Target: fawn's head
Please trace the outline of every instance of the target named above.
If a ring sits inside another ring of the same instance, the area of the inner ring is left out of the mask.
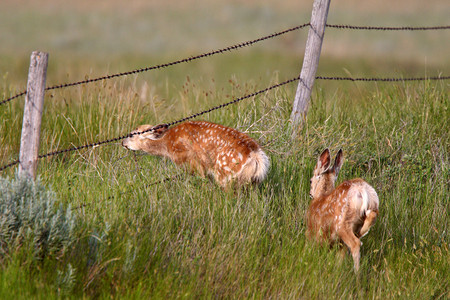
[[[334,165],[330,168],[330,153],[329,149],[325,149],[319,157],[316,165],[314,171],[313,176],[310,181],[311,185],[310,196],[314,199],[330,193],[333,191],[338,174],[343,163],[343,154],[342,150],[339,150],[334,161]]]
[[[131,132],[132,136],[125,138],[122,142],[122,146],[130,150],[142,150],[142,145],[145,141],[149,140],[153,140],[155,141],[162,138],[168,129],[168,127],[165,123],[161,125],[154,126],[150,125],[141,125],[136,129]],[[149,129],[155,128],[153,131]]]

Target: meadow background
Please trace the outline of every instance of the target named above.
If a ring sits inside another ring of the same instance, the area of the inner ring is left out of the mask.
[[[259,140],[270,156],[272,163],[268,178],[259,186],[236,192],[222,190],[209,180],[187,175],[168,161],[153,157],[132,154],[116,143],[39,160],[40,183],[52,193],[55,203],[70,211],[76,226],[70,232],[70,242],[56,253],[36,256],[36,241],[24,239],[5,247],[3,240],[0,262],[0,298],[212,298],[383,298],[448,299],[450,286],[449,223],[449,81],[376,83],[316,81],[307,120],[296,139],[291,139],[288,120],[297,84],[288,85],[224,109],[204,115],[202,119],[234,127]],[[3,0],[0,4],[0,95],[5,99],[25,89],[30,55],[34,49],[50,53],[47,86],[127,71],[172,61],[250,40],[308,22],[313,1],[208,1],[204,0],[170,1],[23,1]],[[175,120],[297,76],[300,70],[307,33],[304,29],[243,49],[155,71],[46,93],[41,140],[41,153],[120,136],[142,123],[156,124]],[[337,183],[356,176],[362,177],[374,186],[380,197],[380,217],[363,242],[360,274],[354,274],[350,257],[339,261],[337,252],[308,243],[305,238],[305,215],[309,202],[309,181],[317,156],[327,146],[334,153],[342,147],[346,159]],[[448,30],[415,32],[351,31],[330,29],[326,30],[318,76],[414,77],[450,75],[450,34]],[[450,5],[442,0],[357,1],[346,0],[331,2],[328,24],[387,26],[426,26],[449,25]],[[23,105],[22,97],[0,107],[0,166],[18,158]],[[15,181],[15,167],[0,173],[5,180]]]

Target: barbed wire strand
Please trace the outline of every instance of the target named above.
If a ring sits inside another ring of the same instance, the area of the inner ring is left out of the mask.
[[[435,30],[441,30],[450,29],[450,26],[444,26],[422,27],[413,27],[407,26],[397,27],[393,27],[371,26],[360,26],[344,25],[326,24],[326,28],[327,27],[338,29],[342,29],[363,30],[368,30],[389,31],[414,31]]]
[[[297,26],[256,39],[206,53],[190,57],[167,63],[139,69],[104,76],[92,79],[88,79],[76,82],[61,84],[45,88],[46,92],[47,91],[80,85],[114,78],[124,76],[135,74],[152,70],[164,68],[178,64],[187,62],[225,52],[234,50],[255,44],[259,42],[279,36],[284,34],[310,26],[310,23],[306,23],[301,25]],[[408,27],[410,26],[397,27],[361,26],[343,25],[327,24],[326,26],[331,28],[342,29],[365,30],[373,30],[392,31],[407,30],[411,31],[424,30],[435,30],[450,29],[450,26],[419,27]],[[17,98],[26,94],[26,90],[22,92],[4,100],[0,101],[0,105],[5,104]]]
[[[0,168],[0,172],[8,168],[16,165],[19,164],[19,160],[14,160],[16,161],[12,161],[12,162],[1,167]]]
[[[262,41],[276,37],[290,32],[304,28],[310,25],[309,22],[301,25],[297,26],[278,32],[262,37],[249,41],[244,42],[213,51],[167,63],[152,66],[114,74],[104,76],[92,79],[88,79],[71,83],[61,84],[45,88],[46,91],[58,89],[80,85],[114,78],[124,76],[145,72],[152,70],[166,68],[175,65],[183,63],[191,62],[191,61],[227,52],[252,45]],[[4,104],[21,96],[26,94],[26,90],[16,95],[4,100],[0,102],[0,105]]]
[[[72,147],[67,149],[62,150],[58,150],[44,154],[38,156],[38,160],[39,159],[60,154],[69,152],[76,151],[87,148],[91,148],[99,146],[108,143],[116,142],[125,138],[149,132],[154,131],[163,127],[169,127],[186,121],[197,117],[202,115],[225,107],[239,102],[245,99],[253,97],[271,90],[295,81],[299,80],[299,76],[295,78],[291,79],[283,82],[264,89],[250,94],[237,98],[231,101],[211,108],[198,113],[193,114],[189,116],[169,123],[159,125],[146,130],[140,132],[136,132],[114,138],[109,139],[80,146],[76,147]],[[7,168],[19,164],[19,160],[17,160],[12,162],[7,165],[0,168],[0,172]]]
[[[342,77],[336,77],[320,76],[316,76],[317,81],[318,80],[325,80],[346,81],[351,81],[358,82],[356,81],[375,82],[390,82],[411,81],[416,81],[437,80],[446,80],[450,79],[450,76],[441,76],[427,77],[405,78],[381,78],[377,77],[371,78],[364,78]]]
[[[64,150],[58,150],[37,156],[39,159],[60,154],[79,150],[87,148],[93,148],[101,145],[118,141],[132,136],[154,131],[163,127],[169,127],[178,124],[205,114],[225,107],[237,103],[241,101],[261,94],[296,81],[301,80],[300,76],[299,76],[280,83],[241,97],[235,99],[231,101],[191,115],[187,117],[168,123],[162,124],[140,132],[134,132],[121,136],[76,147],[72,147]],[[411,81],[436,80],[446,80],[450,79],[450,76],[425,77],[415,78],[363,78],[341,77],[334,77],[316,76],[316,79],[323,80],[340,80],[355,81],[375,81],[388,82]],[[19,160],[16,160],[0,168],[0,172],[12,166],[19,164]]]

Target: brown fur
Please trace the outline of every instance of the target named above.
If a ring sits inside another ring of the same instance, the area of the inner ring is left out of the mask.
[[[376,192],[367,182],[359,178],[346,181],[335,188],[335,182],[343,161],[342,149],[337,154],[334,165],[330,168],[330,154],[328,149],[325,149],[318,159],[311,182],[311,189],[310,194],[313,199],[310,205],[307,215],[307,236],[321,242],[325,242],[331,244],[338,242],[343,242],[349,249],[353,257],[355,270],[359,270],[360,250],[361,243],[360,238],[366,234],[374,223],[378,215],[378,206],[379,200]]]
[[[224,187],[233,181],[240,185],[254,182],[259,184],[266,176],[269,165],[269,159],[257,142],[247,135],[232,128],[204,121],[194,121],[183,123],[171,128],[166,126],[158,125],[158,129],[126,138],[121,144],[129,150],[141,150],[150,154],[169,158],[178,165],[186,165],[191,170],[203,176],[212,175],[218,184]],[[140,125],[133,133],[138,133],[154,128],[150,125]]]

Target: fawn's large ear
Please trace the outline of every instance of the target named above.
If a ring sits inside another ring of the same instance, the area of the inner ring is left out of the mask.
[[[338,176],[338,174],[342,166],[344,158],[342,149],[340,149],[337,154],[334,162],[333,169],[335,176]]]
[[[324,172],[329,168],[330,162],[330,152],[328,148],[326,149],[325,149],[319,157],[314,171],[314,174],[318,175]]]

